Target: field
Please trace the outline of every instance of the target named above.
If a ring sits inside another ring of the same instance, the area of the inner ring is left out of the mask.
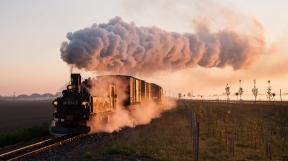
[[[164,161],[189,161],[194,160],[195,154],[193,150],[193,139],[194,130],[192,124],[192,114],[196,114],[199,125],[199,161],[286,161],[288,157],[288,107],[271,105],[267,106],[263,105],[234,105],[224,104],[218,105],[210,103],[192,102],[179,102],[177,108],[165,113],[159,118],[153,120],[150,124],[127,129],[111,134],[97,134],[93,135],[88,139],[72,144],[73,148],[65,146],[57,153],[51,153],[48,158],[55,158],[55,160],[105,160],[130,161],[134,160],[151,161],[155,160]],[[54,109],[51,105],[50,101],[16,101],[14,102],[6,101],[0,103],[0,140],[3,145],[7,145],[24,138],[32,139],[31,137],[37,137],[47,133],[46,126],[50,123]],[[62,155],[64,151],[66,155]]]
[[[287,129],[288,119],[288,107],[271,106],[239,105],[235,106],[225,105],[217,105],[201,103],[193,103],[180,103],[177,108],[163,114],[161,118],[153,120],[151,124],[137,127],[133,129],[126,129],[111,135],[96,135],[78,146],[66,149],[66,156],[56,154],[52,155],[59,160],[115,160],[119,161],[130,160],[136,160],[187,161],[194,160],[191,120],[192,112],[196,112],[200,127],[200,135],[199,139],[200,149],[199,161],[266,161],[270,160],[275,161],[284,161],[288,154],[288,133]]]
[[[51,122],[54,110],[51,104],[51,101],[0,101],[0,133],[16,130],[20,128],[27,128],[43,124],[49,124],[49,122]]]
[[[196,113],[199,119],[200,127],[200,156],[201,160],[211,160],[215,161],[228,160],[260,160],[286,160],[288,156],[288,107],[280,106],[250,105],[217,105],[196,103],[198,104],[191,104],[186,105],[186,108],[192,107],[192,111]]]

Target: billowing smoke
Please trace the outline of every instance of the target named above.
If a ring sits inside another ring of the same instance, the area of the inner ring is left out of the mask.
[[[90,91],[91,95],[93,95],[93,99],[97,98],[102,99],[107,99],[108,94],[109,92],[108,88],[111,83],[115,84],[117,96],[116,109],[111,111],[110,108],[106,107],[104,108],[100,106],[94,107],[94,112],[96,112],[96,117],[89,121],[88,123],[91,128],[91,133],[104,132],[109,132],[118,131],[125,127],[134,127],[138,125],[142,125],[150,123],[154,118],[160,117],[162,113],[175,107],[175,101],[167,99],[168,98],[163,97],[161,103],[157,103],[150,99],[142,100],[141,104],[131,105],[128,107],[124,106],[124,102],[129,96],[127,90],[128,84],[118,79],[110,78],[106,78],[104,79],[92,80],[92,87]]]
[[[264,45],[264,41],[262,37],[241,34],[228,30],[223,30],[216,33],[211,33],[207,26],[201,24],[197,26],[195,34],[188,33],[182,34],[165,31],[156,27],[139,27],[132,23],[126,23],[120,17],[115,17],[106,24],[95,24],[90,27],[67,34],[68,41],[63,43],[61,47],[61,57],[67,63],[75,66],[78,68],[90,71],[121,73],[131,73],[148,74],[159,71],[183,69],[193,67],[197,65],[204,67],[218,67],[231,66],[235,69],[245,68],[250,65],[257,56],[263,52]]]
[[[163,104],[156,104],[155,102],[151,101],[145,102],[128,108],[123,106],[117,106],[116,110],[115,112],[108,115],[98,115],[88,122],[88,124],[91,128],[91,133],[104,132],[109,132],[118,131],[126,127],[135,127],[138,125],[143,125],[148,124],[154,119],[160,117],[162,113],[171,109],[175,107],[175,102],[171,100],[165,99],[164,99],[162,103]]]

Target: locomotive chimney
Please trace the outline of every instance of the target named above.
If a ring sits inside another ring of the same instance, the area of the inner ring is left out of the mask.
[[[74,89],[80,93],[81,78],[81,75],[79,74],[71,74],[71,84]]]

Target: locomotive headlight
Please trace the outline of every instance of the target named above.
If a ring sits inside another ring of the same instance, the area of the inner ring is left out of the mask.
[[[56,107],[58,105],[58,101],[54,100],[53,103],[54,106]]]
[[[88,105],[88,102],[84,101],[82,103],[83,107],[84,106]]]
[[[68,90],[72,90],[72,85],[68,85],[67,88]]]

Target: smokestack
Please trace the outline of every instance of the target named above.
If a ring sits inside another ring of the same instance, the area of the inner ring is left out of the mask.
[[[115,17],[106,24],[95,24],[90,27],[67,34],[68,41],[64,42],[61,47],[61,57],[66,63],[75,65],[75,67],[90,71],[124,73],[150,74],[158,71],[171,70],[177,70],[199,66],[210,68],[213,67],[220,67],[231,66],[236,70],[249,66],[257,56],[263,52],[264,46],[264,41],[262,37],[243,35],[227,30],[223,30],[216,33],[211,33],[205,25],[198,25],[196,33],[190,33],[182,34],[165,31],[156,27],[138,27],[131,23],[126,23],[119,17]]]
[[[81,75],[79,74],[71,74],[71,84],[74,90],[75,88],[76,92],[77,90],[79,94],[80,93],[81,79]]]

